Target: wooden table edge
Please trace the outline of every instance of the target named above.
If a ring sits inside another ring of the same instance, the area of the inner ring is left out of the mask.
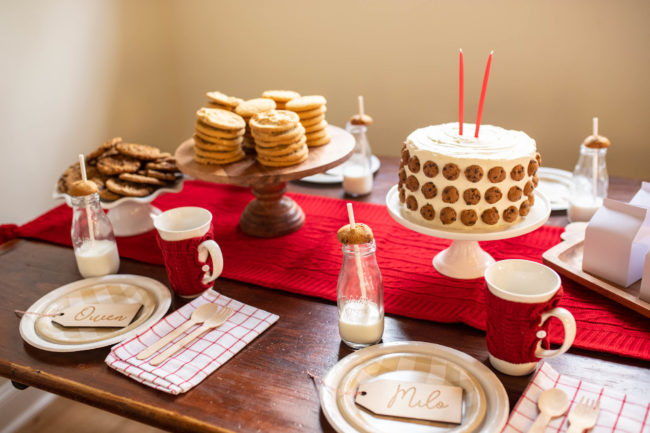
[[[114,414],[127,417],[133,420],[164,429],[178,432],[235,433],[234,431],[200,421],[194,418],[146,404],[107,392],[97,390],[91,386],[53,375],[43,371],[21,366],[13,363],[0,361],[0,375],[10,380],[64,397],[105,410]],[[143,413],[149,413],[151,416],[142,416]]]

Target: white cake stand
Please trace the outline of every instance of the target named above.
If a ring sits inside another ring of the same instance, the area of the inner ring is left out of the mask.
[[[531,232],[544,224],[550,216],[551,208],[549,201],[541,192],[535,190],[535,203],[528,215],[519,222],[497,231],[469,231],[450,229],[443,229],[424,226],[406,219],[402,214],[397,185],[393,185],[385,198],[388,210],[395,221],[407,228],[426,235],[440,238],[449,239],[453,241],[449,247],[436,255],[433,259],[433,266],[440,274],[459,279],[472,279],[482,277],[487,266],[495,262],[494,258],[478,246],[478,241],[487,241],[511,238]]]

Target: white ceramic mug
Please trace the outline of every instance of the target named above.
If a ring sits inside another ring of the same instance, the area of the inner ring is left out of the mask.
[[[573,343],[576,332],[576,325],[573,315],[567,310],[560,307],[553,307],[551,303],[561,286],[561,280],[556,272],[544,265],[526,260],[510,259],[497,262],[487,267],[485,274],[488,291],[488,346],[490,363],[498,370],[504,373],[517,376],[529,374],[536,368],[539,358],[548,358],[557,356],[567,351]],[[546,335],[546,331],[539,329],[552,316],[560,320],[564,328],[564,340],[560,348],[553,350],[542,349],[541,344]],[[504,311],[511,311],[514,318],[518,312],[535,311],[534,317],[529,317],[531,326],[527,328],[524,321],[518,324],[514,322],[510,323],[511,317],[504,317]],[[527,344],[531,342],[535,343],[534,354],[527,355]],[[514,354],[512,348],[519,344],[518,338],[521,338],[521,352]],[[500,335],[498,329],[508,330],[509,335]],[[500,350],[506,346],[509,350]],[[491,352],[498,352],[498,356]]]
[[[212,215],[208,210],[198,207],[179,207],[164,212],[154,218],[154,224],[159,236],[158,243],[163,251],[165,263],[172,288],[182,297],[195,297],[212,286],[212,282],[217,279],[223,269],[223,255],[218,245],[213,239],[203,239],[211,235],[211,227]],[[198,258],[200,269],[193,269],[193,265],[197,265],[194,257]],[[194,243],[198,243],[196,247],[196,257],[194,251],[189,251],[189,257],[186,249],[194,249]],[[212,265],[212,273],[207,263],[209,257]]]

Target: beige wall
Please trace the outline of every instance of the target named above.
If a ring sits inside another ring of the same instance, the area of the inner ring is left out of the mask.
[[[88,151],[105,138],[116,135],[172,150],[191,133],[194,110],[203,103],[205,90],[219,90],[245,98],[257,96],[266,88],[287,88],[328,97],[328,121],[341,126],[354,111],[358,93],[365,95],[367,111],[376,119],[369,136],[376,154],[397,155],[401,142],[411,130],[425,125],[457,120],[457,51],[461,46],[465,53],[466,87],[466,121],[474,121],[485,59],[492,48],[495,52],[482,122],[525,131],[537,140],[546,165],[570,170],[577,159],[579,142],[589,133],[592,115],[601,117],[601,130],[613,143],[608,159],[609,173],[650,179],[650,153],[645,139],[650,107],[649,1],[547,1],[543,2],[499,1],[364,0],[302,1],[114,1],[94,1],[62,1],[4,2],[0,11],[0,36],[15,43],[2,45],[1,109],[0,128],[3,133],[0,173],[2,207],[0,221],[21,221],[52,205],[48,197],[58,173],[81,151]],[[28,164],[30,177],[26,179],[23,164]],[[20,180],[21,188],[9,187]]]

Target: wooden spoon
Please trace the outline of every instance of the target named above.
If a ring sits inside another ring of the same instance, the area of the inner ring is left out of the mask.
[[[136,357],[139,360],[143,360],[149,357],[189,329],[192,325],[203,323],[215,313],[219,309],[218,305],[211,303],[207,303],[196,308],[189,319],[181,325],[139,353]]]
[[[528,432],[529,433],[542,433],[551,419],[563,415],[569,407],[570,403],[565,392],[556,388],[552,388],[544,391],[540,396],[538,402],[540,413]]]

